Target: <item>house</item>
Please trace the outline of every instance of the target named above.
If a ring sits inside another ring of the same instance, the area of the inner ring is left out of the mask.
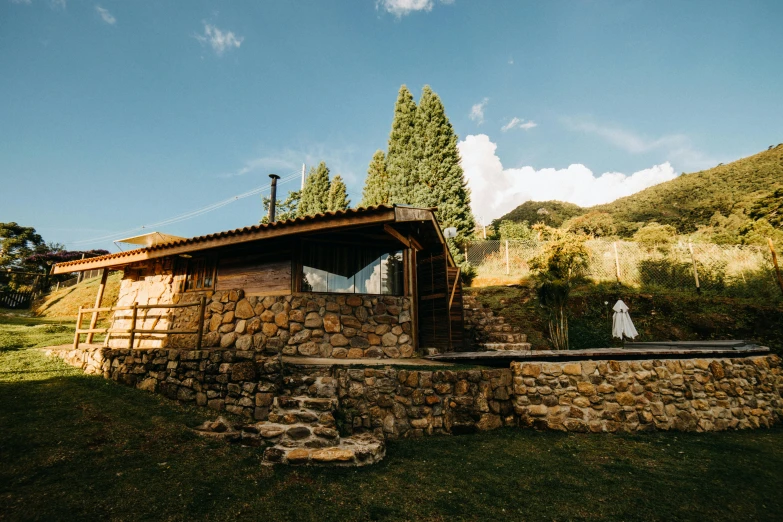
[[[463,313],[459,270],[450,254],[433,209],[398,206],[381,206],[324,213],[185,239],[172,236],[165,241],[156,240],[143,248],[54,265],[53,274],[99,269],[124,271],[119,298],[111,313],[107,345],[112,348],[164,348],[221,348],[311,357],[354,358],[407,358],[436,350],[440,352],[459,350],[463,344]],[[97,311],[89,324],[96,331]],[[101,306],[100,292],[95,307]]]

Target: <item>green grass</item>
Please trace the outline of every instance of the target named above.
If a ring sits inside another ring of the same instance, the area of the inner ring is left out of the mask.
[[[356,469],[274,468],[262,467],[260,450],[199,438],[186,429],[213,416],[209,411],[180,405],[154,395],[81,373],[31,347],[10,347],[0,341],[0,520],[375,520],[571,520],[777,520],[783,509],[783,429],[712,434],[580,435],[510,429],[458,437],[439,437],[390,443],[386,459],[373,467]],[[13,346],[45,343],[33,327],[26,327],[31,333]],[[19,325],[0,320],[0,332],[16,331]]]

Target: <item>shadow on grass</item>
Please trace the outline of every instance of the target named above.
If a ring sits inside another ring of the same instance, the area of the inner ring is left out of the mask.
[[[214,416],[213,412],[186,406],[97,377],[86,376],[45,358],[36,377],[0,385],[0,519],[72,520],[77,519],[149,519],[392,520],[583,519],[652,520],[661,519],[774,520],[783,509],[780,444],[783,440],[783,430],[709,434],[660,433],[636,436],[561,434],[512,429],[458,437],[442,437],[390,442],[386,459],[376,466],[357,469],[273,468],[261,466],[261,451],[197,437],[186,428]]]

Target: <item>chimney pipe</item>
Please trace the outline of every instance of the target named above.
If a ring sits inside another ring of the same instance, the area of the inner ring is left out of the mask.
[[[275,222],[276,204],[276,196],[277,180],[281,178],[276,174],[269,174],[269,176],[272,180],[271,185],[270,204],[269,209],[269,223]]]

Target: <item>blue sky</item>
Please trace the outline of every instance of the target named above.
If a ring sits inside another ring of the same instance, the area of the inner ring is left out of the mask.
[[[417,98],[426,83],[440,95],[461,142],[463,162],[474,196],[474,212],[486,221],[528,199],[559,198],[587,204],[609,200],[672,177],[759,152],[783,140],[783,104],[781,100],[783,40],[783,2],[687,1],[602,1],[496,2],[424,0],[269,2],[169,2],[0,0],[0,219],[35,227],[47,239],[78,249],[112,246],[108,239],[139,233],[135,228],[164,221],[267,185],[269,171],[288,176],[321,160],[346,179],[352,201],[358,203],[367,166],[375,149],[385,149],[397,90],[405,82]],[[194,218],[153,228],[188,237],[255,223],[262,215],[260,197],[255,194]],[[281,186],[282,190],[298,188],[298,179]]]

